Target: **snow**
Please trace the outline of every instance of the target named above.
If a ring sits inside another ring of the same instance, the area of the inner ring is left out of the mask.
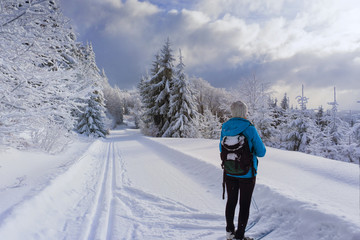
[[[145,137],[136,129],[119,129],[112,131],[107,139],[88,140],[80,139],[72,144],[70,149],[58,155],[50,155],[39,152],[23,152],[12,149],[0,152],[0,239],[176,239],[225,239],[225,227],[224,210],[226,201],[222,200],[222,174],[217,140],[202,139],[156,138]],[[260,158],[257,181],[249,222],[261,216],[260,220],[247,234],[255,237],[268,230],[276,229],[263,239],[291,240],[312,239],[316,240],[345,239],[356,240],[360,239],[359,182],[359,165],[340,162],[296,152],[290,152],[267,147],[266,157]]]

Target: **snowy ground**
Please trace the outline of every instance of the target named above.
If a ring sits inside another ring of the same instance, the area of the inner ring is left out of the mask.
[[[108,138],[92,142],[78,141],[69,150],[56,157],[37,152],[21,152],[11,149],[0,153],[0,239],[121,239],[125,240],[144,239],[203,239],[210,240],[224,239],[225,228],[224,211],[225,201],[222,200],[222,177],[218,149],[218,141],[200,139],[156,139],[142,136],[138,130],[128,129],[113,130]],[[249,230],[248,235],[255,237],[264,231],[276,229],[263,239],[289,240],[330,240],[335,239],[360,240],[359,181],[359,166],[294,152],[290,152],[269,148],[267,155],[260,159],[259,173],[249,222],[261,216],[259,223]]]

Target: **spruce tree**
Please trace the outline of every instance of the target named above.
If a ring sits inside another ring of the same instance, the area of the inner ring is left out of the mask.
[[[304,152],[308,152],[308,148],[314,139],[314,136],[317,132],[313,122],[310,117],[310,112],[305,110],[299,111],[294,109],[290,114],[291,120],[288,121],[288,124],[284,125],[282,129],[283,133],[282,144],[288,150]]]
[[[174,58],[172,52],[170,41],[168,38],[160,52],[156,57],[149,75],[140,83],[139,88],[142,99],[143,105],[145,109],[143,117],[144,121],[149,126],[153,124],[156,127],[150,131],[154,136],[162,136],[168,128],[170,123],[170,119],[168,115],[170,107],[170,91],[173,84],[175,71],[174,66]]]
[[[78,125],[76,129],[80,134],[85,134],[89,136],[98,137],[105,137],[107,131],[105,127],[104,120],[105,116],[104,115],[105,110],[104,103],[104,99],[100,91],[95,90],[90,96],[88,100],[87,106],[85,108],[83,112],[79,117],[79,121]]]
[[[164,133],[163,136],[168,137],[197,137],[199,134],[197,127],[197,120],[198,118],[197,107],[195,104],[195,98],[189,86],[189,83],[186,75],[184,71],[185,66],[183,62],[183,58],[179,50],[180,55],[179,58],[179,64],[177,65],[175,75],[172,86],[170,90],[170,106],[168,114],[168,118],[170,123],[169,126]]]
[[[285,93],[283,98],[280,104],[281,108],[285,110],[289,109],[289,98],[288,98],[286,93]]]

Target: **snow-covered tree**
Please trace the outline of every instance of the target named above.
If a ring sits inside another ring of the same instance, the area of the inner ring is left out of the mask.
[[[230,112],[230,106],[235,97],[229,92],[224,89],[211,86],[211,84],[205,80],[201,78],[196,78],[194,77],[189,79],[190,85],[194,92],[195,96],[196,105],[198,106],[198,112],[202,115],[204,115],[206,111],[210,111],[214,117],[216,117],[220,122],[224,122],[228,119]]]
[[[2,144],[22,148],[34,145],[50,152],[61,150],[66,143],[66,139],[76,122],[76,116],[72,113],[83,104],[82,99],[86,99],[86,95],[92,90],[87,77],[78,78],[81,73],[82,45],[76,42],[75,35],[68,24],[68,20],[62,15],[56,0],[40,0],[36,1],[18,0],[3,0],[0,6],[0,31],[2,36],[0,40],[0,50],[1,54],[0,67],[0,136]]]
[[[245,102],[248,106],[249,112],[249,117],[254,123],[257,119],[257,116],[254,115],[256,114],[260,108],[261,110],[264,106],[268,107],[268,101],[270,94],[269,88],[269,84],[264,82],[257,78],[254,73],[251,77],[243,78],[239,83],[237,88],[234,92],[234,95],[238,98],[235,100],[241,100]]]
[[[79,117],[79,122],[76,129],[80,134],[85,134],[89,136],[98,137],[104,137],[107,133],[104,122],[105,114],[104,116],[105,108],[103,104],[104,100],[102,94],[98,91],[94,91],[91,95],[88,101],[87,105],[84,110]]]
[[[153,124],[156,128],[151,131],[154,136],[162,136],[169,126],[170,122],[168,114],[170,107],[170,90],[173,84],[175,71],[174,66],[174,59],[169,38],[168,37],[159,54],[156,55],[156,59],[153,64],[153,68],[151,70],[150,75],[145,78],[143,78],[139,86],[140,94],[142,98],[143,105],[145,109],[143,117],[148,126]]]
[[[360,122],[356,122],[358,123],[355,123],[351,130],[352,133],[355,140],[359,145],[360,143]]]
[[[337,109],[338,103],[336,99],[336,89],[334,86],[334,98],[333,102],[329,102],[328,104],[332,106],[331,113],[331,117],[329,121],[329,128],[328,130],[332,137],[332,140],[335,145],[340,144],[340,143],[342,139],[342,135],[339,130],[339,125],[342,121],[337,117],[337,114],[338,110]]]
[[[211,111],[207,109],[206,109],[202,115],[201,113],[199,120],[199,124],[200,128],[199,129],[201,134],[203,138],[210,139],[218,139],[220,138],[221,128],[221,124],[219,118],[215,115],[213,115]]]
[[[289,108],[289,104],[290,106],[289,102],[289,98],[288,98],[286,93],[285,93],[283,98],[280,104],[280,107],[284,110],[290,109]]]
[[[318,110],[315,115],[315,121],[316,125],[320,128],[320,131],[324,131],[325,129],[329,124],[328,120],[326,119],[328,119],[325,115],[325,114],[324,110],[322,106],[321,105],[318,109]]]
[[[289,119],[287,124],[282,126],[281,130],[283,135],[282,140],[282,146],[286,149],[294,151],[309,152],[308,148],[314,139],[314,134],[317,134],[316,128],[310,116],[311,112],[307,111],[303,111],[293,110],[290,114],[291,119]]]
[[[114,128],[115,126],[123,123],[123,100],[121,97],[121,92],[120,90],[116,85],[113,89],[108,82],[107,78],[105,78],[104,86],[103,93],[104,91],[105,105],[107,111],[111,116],[114,122],[111,127]]]
[[[198,124],[198,116],[197,107],[195,104],[195,98],[193,93],[189,85],[188,79],[184,71],[185,66],[183,62],[183,58],[180,49],[179,54],[179,63],[176,67],[175,74],[172,86],[170,90],[170,105],[168,114],[169,122],[170,122],[169,126],[166,130],[163,135],[165,137],[199,137]]]
[[[76,128],[78,132],[82,134],[91,135],[97,137],[104,137],[106,133],[105,120],[105,102],[103,94],[103,86],[105,85],[104,81],[106,81],[106,74],[105,76],[101,74],[96,64],[95,58],[95,54],[91,44],[87,44],[82,50],[83,57],[79,63],[79,68],[81,71],[77,74],[78,79],[86,79],[89,85],[91,85],[92,91],[88,94],[86,99],[80,100],[86,106],[78,109],[80,110],[74,114],[78,116],[78,123]],[[88,124],[88,126],[84,125]]]

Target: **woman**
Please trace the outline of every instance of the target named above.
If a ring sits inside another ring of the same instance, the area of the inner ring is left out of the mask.
[[[266,154],[266,149],[255,127],[246,119],[248,110],[246,104],[240,101],[232,103],[231,108],[232,118],[223,124],[220,139],[220,153],[221,151],[221,143],[225,135],[226,136],[235,136],[241,133],[246,137],[250,149],[252,149],[253,157],[253,164],[247,174],[241,176],[226,174],[224,175],[227,194],[227,201],[225,213],[226,219],[226,235],[228,239],[251,240],[252,239],[244,236],[245,230],[248,220],[252,195],[256,180],[256,174],[258,162],[256,157],[262,157]],[[240,198],[239,203],[240,207],[238,219],[238,226],[236,232],[235,230],[234,219],[235,211],[239,197],[239,191],[240,193]]]

